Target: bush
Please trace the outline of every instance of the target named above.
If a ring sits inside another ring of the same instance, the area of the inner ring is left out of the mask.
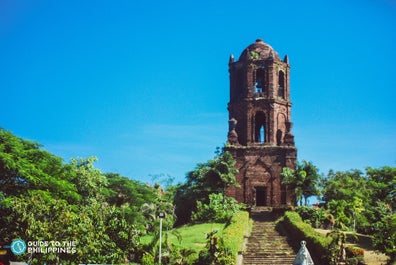
[[[206,249],[199,253],[199,258],[195,264],[196,265],[207,265],[211,264],[218,265],[231,265],[236,264],[236,261],[238,253],[242,248],[243,243],[245,234],[249,227],[249,216],[248,212],[243,211],[239,211],[234,214],[229,223],[223,231],[222,237],[217,237],[215,232],[208,235],[208,239]]]
[[[217,193],[213,193],[209,195],[209,204],[205,204],[201,201],[197,201],[197,211],[192,213],[192,221],[199,222],[218,222],[220,223],[229,221],[235,212],[237,212],[241,207],[234,198],[226,197],[221,193],[215,194]]]
[[[229,224],[223,231],[223,238],[226,245],[232,252],[234,259],[236,259],[238,252],[242,250],[242,246],[244,241],[244,237],[247,233],[249,226],[249,213],[245,211],[237,211],[233,216]]]
[[[328,216],[329,216],[325,209],[321,208],[317,208],[317,209],[310,207],[306,206],[296,207],[296,212],[300,215],[303,220],[309,223],[314,227],[316,228],[323,227],[327,227],[329,222],[328,220]]]
[[[396,214],[394,214],[384,218],[379,222],[376,223],[377,227],[376,230],[379,231],[374,234],[373,242],[375,249],[379,250],[386,254],[390,259],[390,263],[396,263]]]
[[[149,253],[145,253],[142,258],[142,265],[154,265],[155,263],[154,259],[156,259]]]
[[[224,242],[224,239],[216,235],[217,231],[213,231],[207,235],[207,243],[206,248],[199,253],[199,259],[193,264],[198,265],[235,265],[235,260],[233,257],[232,251],[228,248]]]
[[[363,249],[359,247],[351,246],[347,246],[346,249],[346,253],[347,257],[364,257],[364,249]]]
[[[278,229],[281,228],[289,235],[294,242],[294,246],[296,249],[299,247],[299,243],[304,239],[307,243],[307,247],[313,259],[315,264],[330,264],[330,254],[329,247],[331,239],[326,237],[319,233],[314,230],[311,225],[308,224],[303,221],[297,212],[292,212],[288,211],[280,220],[279,218],[277,225]]]

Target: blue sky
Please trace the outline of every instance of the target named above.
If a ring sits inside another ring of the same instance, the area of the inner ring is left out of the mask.
[[[237,56],[259,37],[272,46],[282,56],[289,54],[291,66],[291,86],[293,131],[298,149],[298,158],[312,161],[324,174],[329,170],[363,169],[368,166],[377,167],[385,165],[395,166],[396,160],[395,62],[396,54],[396,2],[392,0],[328,1],[142,1],[120,0],[116,1],[32,0],[0,0],[0,126],[21,137],[39,142],[49,151],[64,158],[66,163],[73,157],[97,156],[99,160],[96,165],[104,172],[116,172],[134,179],[151,182],[151,175],[167,174],[182,182],[186,172],[193,170],[196,164],[212,158],[216,147],[225,144],[228,127],[227,105],[229,98],[228,59],[231,53]]]

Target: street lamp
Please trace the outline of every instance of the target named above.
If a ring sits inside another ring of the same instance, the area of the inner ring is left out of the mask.
[[[161,259],[162,243],[162,221],[165,217],[165,213],[159,213],[158,216],[160,219],[160,226],[159,243],[159,264],[161,264]]]

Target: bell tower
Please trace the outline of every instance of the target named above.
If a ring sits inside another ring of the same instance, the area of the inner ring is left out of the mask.
[[[230,89],[230,100],[228,104],[229,118],[229,128],[227,145],[225,149],[231,153],[236,161],[236,166],[239,171],[237,178],[240,188],[232,187],[227,190],[227,195],[235,198],[240,202],[253,206],[279,206],[292,203],[292,193],[281,182],[281,173],[283,167],[295,168],[296,162],[297,150],[294,144],[294,137],[292,133],[290,90],[290,67],[287,54],[282,61],[276,51],[269,45],[259,39],[244,50],[236,62],[232,54],[229,61]]]

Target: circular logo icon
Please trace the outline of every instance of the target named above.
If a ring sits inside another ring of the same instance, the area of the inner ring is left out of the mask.
[[[17,255],[21,255],[25,253],[27,248],[25,241],[21,239],[17,239],[13,240],[10,247],[13,254]]]

